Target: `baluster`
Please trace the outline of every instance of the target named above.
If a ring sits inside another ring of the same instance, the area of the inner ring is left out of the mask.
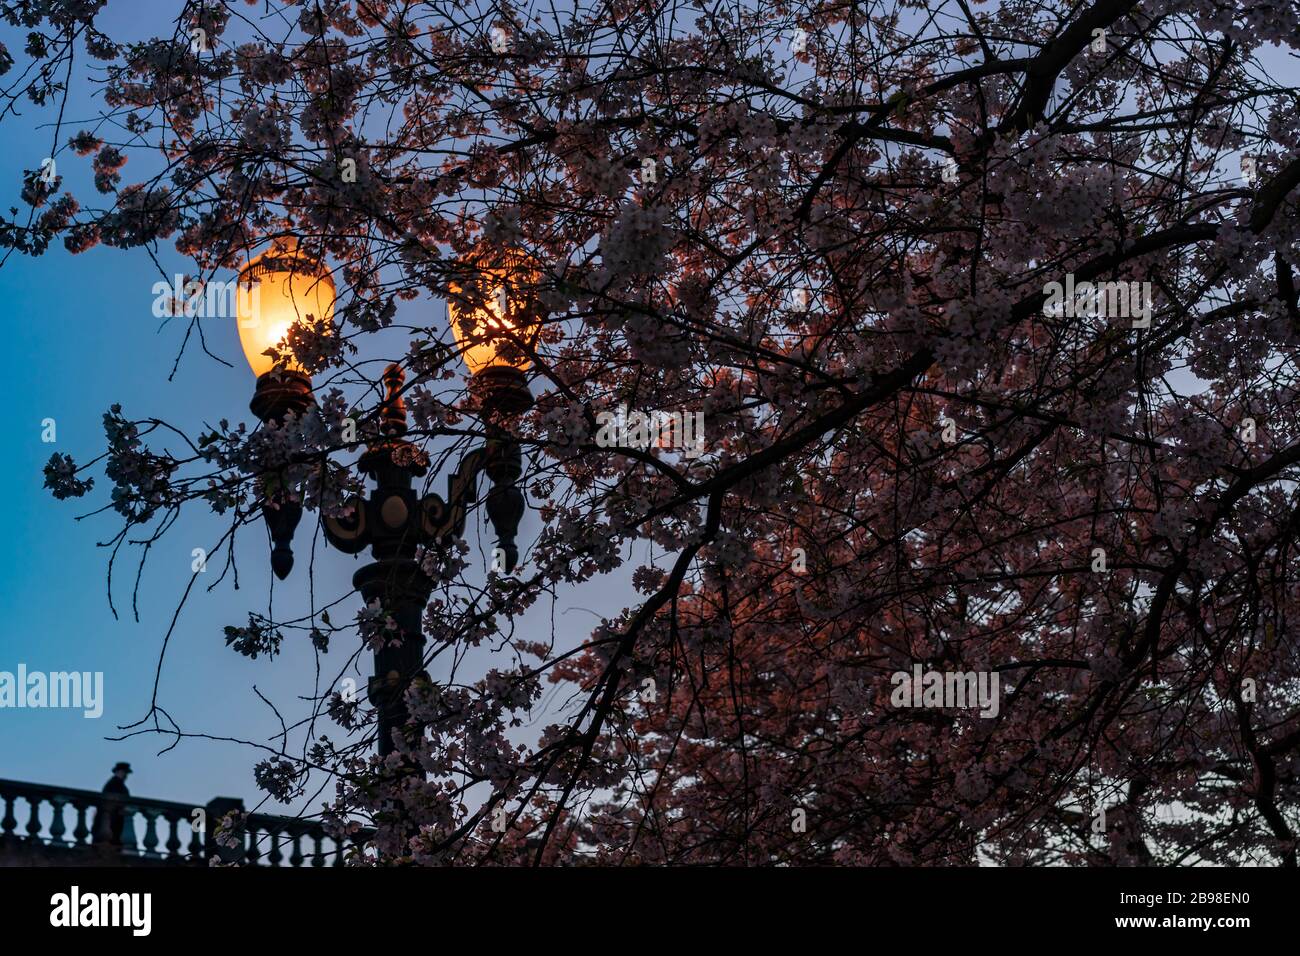
[[[26,831],[28,835],[28,839],[34,842],[39,842],[39,837],[42,827],[39,817],[40,805],[42,801],[38,798],[34,799],[29,796],[26,798],[29,804],[30,810],[29,820],[26,826]]]
[[[17,825],[17,821],[13,814],[14,795],[10,793],[3,794],[5,805],[5,810],[3,818],[0,822],[0,832],[7,843],[16,839],[14,835]]]
[[[73,832],[74,844],[78,846],[85,845],[90,834],[89,826],[87,826],[86,815],[88,807],[84,801],[79,799],[74,799],[73,804],[77,812],[77,820]]]
[[[56,796],[51,798],[52,815],[49,830],[49,846],[69,846],[71,844],[63,838],[66,831],[63,815],[66,798],[61,796]]]
[[[157,830],[157,823],[158,811],[153,809],[142,809],[141,811],[145,818],[145,833],[143,841],[143,856],[147,858],[160,858],[157,848],[160,842]]]
[[[257,866],[261,855],[257,845],[257,829],[250,820],[246,823],[245,838],[247,841],[246,849],[244,855],[244,859],[249,866]]]
[[[332,865],[336,867],[342,866],[343,864],[344,841],[340,839],[335,840],[334,860]]]
[[[312,836],[314,843],[314,850],[311,863],[312,867],[323,867],[325,864],[325,856],[323,846],[323,840],[324,834],[322,829],[313,830]]]
[[[268,858],[269,865],[273,867],[280,867],[283,857],[280,848],[280,830],[268,828],[268,833],[270,840],[270,852]]]
[[[139,856],[138,839],[135,832],[135,818],[137,811],[135,807],[128,805],[121,805],[120,810],[123,820],[121,852],[125,855],[132,856]],[[113,803],[106,803],[107,810],[111,813],[113,809]]]
[[[201,861],[205,859],[206,852],[204,834],[191,822],[190,830],[191,837],[188,849],[191,861]]]
[[[295,830],[292,836],[292,849],[289,858],[290,866],[296,868],[301,867],[304,859],[300,846],[302,835],[300,831]]]
[[[165,814],[165,818],[169,824],[169,835],[166,842],[167,856],[168,861],[178,861],[182,859],[180,851],[182,845],[179,835],[179,828],[182,815],[174,811],[170,811]]]

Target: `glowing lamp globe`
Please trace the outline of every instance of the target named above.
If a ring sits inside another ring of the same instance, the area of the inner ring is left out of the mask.
[[[236,300],[239,336],[246,359],[255,375],[260,377],[276,368],[277,362],[266,352],[275,347],[284,355],[279,364],[280,368],[305,374],[301,366],[286,353],[285,340],[291,326],[296,322],[307,324],[332,323],[335,297],[333,280],[291,240],[279,240],[268,250],[250,261],[240,272]]]
[[[248,262],[240,272],[236,292],[236,310],[238,330],[245,357],[257,378],[257,388],[249,408],[264,422],[282,421],[289,412],[300,416],[313,402],[310,376],[290,354],[285,340],[294,323],[317,327],[332,324],[335,293],[333,281],[314,259],[302,252],[293,238],[283,238],[274,241],[270,249]],[[272,348],[281,354],[278,360],[268,353]]]

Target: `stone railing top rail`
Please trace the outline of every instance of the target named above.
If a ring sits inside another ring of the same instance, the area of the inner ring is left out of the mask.
[[[189,820],[195,809],[208,810],[215,803],[219,803],[223,813],[234,808],[242,808],[242,800],[218,797],[207,803],[189,803],[128,795],[122,796],[89,790],[4,779],[0,779],[0,798],[8,800],[18,796],[26,800],[92,807],[109,802],[123,809],[146,813],[152,812],[169,819]],[[246,825],[249,830],[274,832],[289,835],[306,835],[325,830],[321,821],[306,818],[255,812],[247,815]],[[348,842],[364,842],[373,831],[367,828],[348,837]]]

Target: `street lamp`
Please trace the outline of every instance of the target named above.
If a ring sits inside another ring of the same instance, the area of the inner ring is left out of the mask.
[[[493,484],[485,503],[508,574],[519,559],[514,539],[526,505],[516,483],[522,472],[522,450],[501,424],[532,405],[524,372],[528,365],[508,336],[530,334],[538,324],[535,300],[516,292],[516,300],[497,295],[504,308],[470,316],[457,304],[456,313],[466,324],[461,348],[473,351],[471,390],[479,399],[490,435],[485,444],[467,454],[448,478],[447,499],[433,493],[418,497],[412,483],[429,472],[429,456],[405,438],[409,427],[402,393],[405,375],[399,364],[389,365],[384,373],[385,395],[379,410],[379,437],[370,442],[357,467],[375,483],[368,497],[353,496],[344,516],[321,516],[326,541],[342,552],[355,555],[368,547],[374,560],[357,571],[352,582],[368,604],[375,603],[396,622],[400,634],[375,652],[375,672],[368,685],[368,696],[378,715],[380,756],[394,751],[393,732],[407,724],[404,692],[415,677],[424,676],[421,618],[433,585],[416,558],[420,547],[443,547],[463,533],[468,509],[477,499],[478,478],[485,473]],[[262,324],[255,335],[241,336],[251,368],[260,375],[251,408],[264,422],[281,420],[289,410],[300,414],[314,403],[309,375],[284,362],[262,372],[257,347],[276,331],[277,317],[303,315],[303,299],[323,286],[309,261],[293,247],[292,253],[254,259],[245,270],[246,275],[260,263]],[[293,564],[283,558],[301,514],[301,506],[283,499],[263,507],[273,541],[272,568],[283,579]],[[518,282],[523,274],[509,257],[500,275]],[[327,298],[311,302],[324,315],[332,315],[333,285]]]
[[[295,322],[325,324],[332,322],[335,292],[332,278],[290,238],[276,239],[268,250],[250,261],[241,269],[235,294],[238,331],[245,356],[258,381],[250,408],[262,422],[282,422],[289,412],[299,416],[314,403],[309,374],[294,359],[284,343]],[[278,476],[270,475],[262,477],[262,512],[272,539],[271,566],[277,577],[284,580],[293,567],[292,538],[302,514],[301,503],[293,498]]]

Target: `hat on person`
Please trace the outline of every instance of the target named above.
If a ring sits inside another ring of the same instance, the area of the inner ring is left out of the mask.
[[[123,762],[118,762],[113,768],[113,772],[115,773],[120,770],[123,770],[129,774],[133,772],[129,763]]]

